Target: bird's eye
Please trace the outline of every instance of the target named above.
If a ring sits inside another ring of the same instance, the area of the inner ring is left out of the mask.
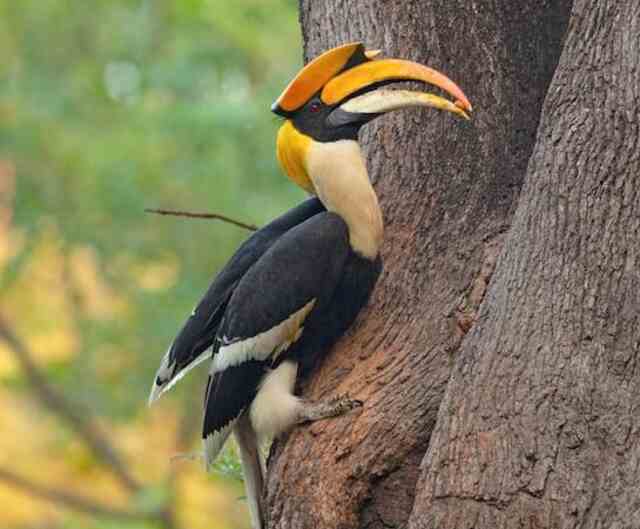
[[[315,113],[319,112],[321,108],[320,102],[315,101],[313,102],[312,102],[309,108],[310,112]]]

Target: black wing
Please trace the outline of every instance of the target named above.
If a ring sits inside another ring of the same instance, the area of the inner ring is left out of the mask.
[[[325,212],[313,217],[283,235],[242,278],[227,304],[223,320],[218,331],[206,397],[203,433],[208,464],[212,463],[231,430],[235,421],[254,398],[264,375],[275,359],[304,333],[303,324],[308,315],[315,311],[321,311],[328,305],[341,278],[344,265],[350,252],[347,226],[337,214]]]
[[[228,302],[238,283],[248,270],[281,236],[292,228],[324,210],[322,203],[316,198],[311,198],[276,219],[249,237],[239,248],[230,260],[216,277],[201,300],[185,323],[163,358],[153,383],[149,403],[155,401],[159,396],[170,388],[191,369],[211,355],[209,348],[212,344]]]

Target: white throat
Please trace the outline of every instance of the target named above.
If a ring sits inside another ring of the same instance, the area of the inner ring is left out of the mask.
[[[318,196],[327,209],[340,215],[348,225],[351,247],[363,256],[372,259],[377,256],[383,236],[383,220],[377,197],[369,179],[364,160],[358,143],[353,140],[341,140],[333,142],[324,143],[313,141],[306,158],[306,169],[312,181]]]

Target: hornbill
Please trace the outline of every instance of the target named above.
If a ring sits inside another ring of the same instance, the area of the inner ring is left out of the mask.
[[[258,448],[260,439],[272,438],[295,424],[339,415],[363,404],[346,396],[323,402],[310,402],[293,394],[297,376],[312,369],[346,330],[366,303],[381,271],[380,247],[383,236],[383,221],[377,197],[370,181],[357,139],[360,127],[388,111],[414,106],[433,107],[467,118],[472,107],[462,91],[443,74],[412,61],[378,58],[379,51],[367,51],[361,43],[350,43],[327,51],[305,66],[274,103],[271,110],[285,119],[277,135],[277,157],[288,178],[314,196],[262,228],[245,241],[210,286],[162,360],[151,391],[150,404],[200,361],[211,358],[205,401],[203,434],[206,463],[210,466],[233,430],[240,450],[253,526],[263,527],[261,496],[263,485],[263,465]],[[433,94],[404,90],[387,90],[383,86],[400,81],[416,81],[434,85],[455,98],[453,102]]]

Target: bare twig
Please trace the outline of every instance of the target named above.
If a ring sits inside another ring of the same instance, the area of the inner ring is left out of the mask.
[[[122,510],[99,503],[89,498],[65,491],[56,490],[50,487],[35,483],[4,468],[0,468],[0,480],[36,497],[58,504],[62,505],[67,508],[94,516],[131,520],[152,519],[158,517],[158,513],[144,513]]]
[[[133,492],[140,491],[140,486],[127,470],[121,458],[109,441],[95,426],[87,417],[92,417],[89,412],[80,408],[77,404],[72,403],[50,385],[33,360],[32,355],[25,345],[13,331],[4,318],[0,315],[0,336],[8,345],[21,366],[26,376],[41,404],[67,423],[87,444],[94,452],[118,478],[127,489]]]
[[[223,221],[245,229],[252,231],[258,230],[258,227],[252,224],[245,223],[217,213],[211,213],[195,212],[174,210],[147,208],[144,211],[148,213],[154,213],[164,215],[178,216],[191,218],[214,219]]]

